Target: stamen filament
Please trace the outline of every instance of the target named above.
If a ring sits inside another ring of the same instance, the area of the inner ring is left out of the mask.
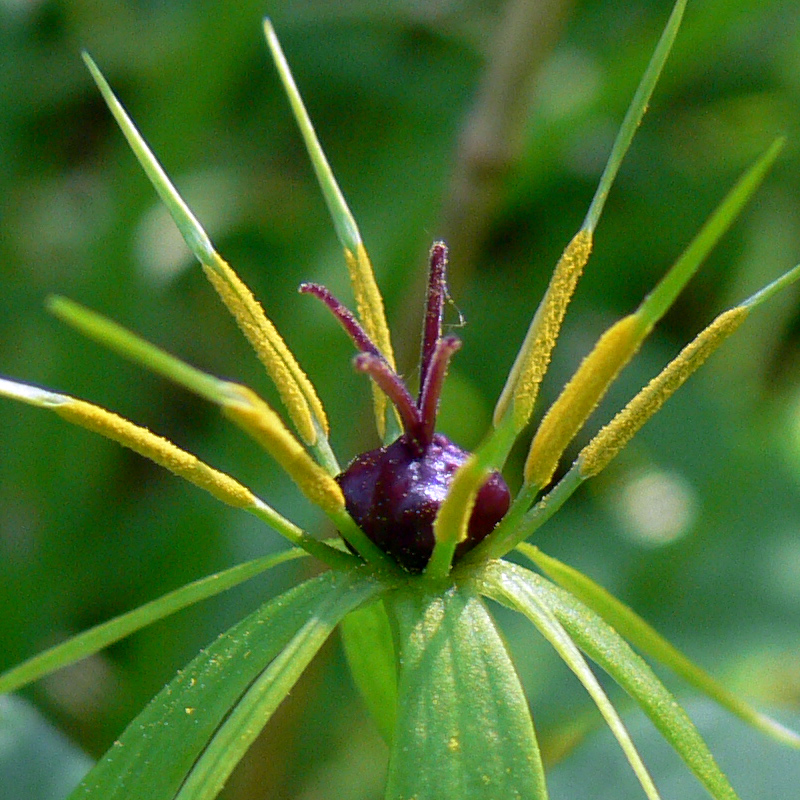
[[[557,264],[545,294],[536,311],[495,408],[493,422],[496,428],[509,414],[513,419],[517,432],[521,432],[527,424],[533,410],[541,382],[547,370],[566,310],[592,249],[592,234],[586,230],[581,230],[573,238],[565,249]]]
[[[207,277],[247,338],[275,384],[298,433],[307,444],[317,447],[323,460],[329,463],[335,460],[326,441],[329,430],[326,414],[312,385],[278,332],[250,291],[226,262],[219,256],[204,229],[193,215],[90,56],[84,52],[84,60],[104,99],[149,180],[166,206],[182,236],[202,266]]]
[[[661,373],[647,384],[581,451],[576,462],[584,477],[593,477],[605,468],[628,443],[641,428],[663,405],[669,398],[745,320],[749,313],[749,307],[741,306],[722,313],[674,358]]]
[[[629,315],[615,324],[602,335],[592,351],[586,357],[542,420],[532,442],[525,465],[525,483],[541,489],[549,483],[558,465],[558,461],[565,449],[586,420],[618,373],[634,354],[642,341],[643,335],[639,321],[635,315]]]

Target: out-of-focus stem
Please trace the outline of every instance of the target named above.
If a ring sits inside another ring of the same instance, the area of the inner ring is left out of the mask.
[[[572,4],[571,0],[510,0],[492,40],[487,65],[472,108],[461,130],[455,162],[442,214],[441,235],[449,245],[452,261],[458,266],[452,282],[463,281],[475,260],[490,225],[505,177],[521,156],[524,130],[534,86],[539,70],[557,40]]]

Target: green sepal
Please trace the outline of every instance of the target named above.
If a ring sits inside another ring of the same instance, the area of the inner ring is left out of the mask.
[[[396,722],[397,694],[397,677],[396,660],[390,624],[382,600],[361,607],[347,615],[343,620],[339,629],[352,677],[384,741],[391,744]]]
[[[800,735],[760,712],[728,690],[671,644],[630,608],[584,574],[565,564],[543,553],[533,545],[521,544],[517,548],[549,577],[581,601],[639,650],[668,667],[689,684],[749,724],[785,744],[800,749]]]
[[[380,584],[357,576],[332,573],[331,584],[297,632],[281,651],[255,680],[232,709],[201,754],[187,776],[174,800],[214,800],[230,775],[299,678],[302,673],[339,623],[346,615],[381,591]]]
[[[172,800],[223,722],[270,663],[280,657],[291,659],[289,647],[306,625],[321,614],[332,624],[331,603],[354,590],[352,578],[329,572],[301,584],[265,604],[229,630],[204,650],[163,689],[133,721],[72,794],[69,800]],[[350,608],[337,608],[344,615]]]
[[[441,800],[448,797],[469,800],[547,800],[543,768],[527,702],[501,636],[480,597],[470,590],[455,588],[445,593],[425,595],[415,590],[386,596],[386,609],[393,626],[398,657],[398,691],[397,722],[389,764],[386,800]]]
[[[481,592],[496,601],[523,614],[530,620],[581,682],[593,700],[621,747],[629,763],[649,800],[661,800],[654,783],[617,712],[580,652],[577,646],[554,613],[544,594],[532,579],[539,577],[513,564],[499,561],[489,564],[479,577]]]
[[[641,657],[637,655],[617,632],[573,595],[533,572],[516,565],[504,563],[502,568],[515,594],[531,593],[536,595],[550,610],[580,649],[613,678],[636,702],[715,800],[739,800],[738,796],[717,764],[704,740],[686,713]]]

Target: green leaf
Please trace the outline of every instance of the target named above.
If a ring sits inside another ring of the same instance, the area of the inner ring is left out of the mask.
[[[347,615],[341,623],[340,630],[345,651],[353,678],[371,715],[385,741],[391,743],[396,722],[397,688],[396,660],[390,624],[383,603],[378,601],[370,605],[361,607]]]
[[[552,584],[544,578],[516,565],[506,564],[507,571],[515,576],[519,584],[529,587],[544,601],[580,648],[620,684],[639,705],[667,741],[681,757],[715,800],[738,800],[738,796],[717,764],[700,734],[685,712],[640,656],[636,654],[618,633],[572,594]]]
[[[257,559],[195,581],[82,633],[31,658],[0,676],[0,694],[14,691],[54,671],[87,657],[149,625],[200,601],[214,596],[282,563],[306,555],[302,550],[292,549],[273,556]]]
[[[754,727],[786,744],[800,748],[800,735],[762,713],[729,691],[672,645],[631,609],[585,575],[571,567],[543,553],[533,545],[521,544],[518,549],[535,563],[548,576],[584,603],[638,649],[667,666],[687,682]]]
[[[133,721],[71,796],[72,800],[87,798],[99,800],[172,800],[200,755],[231,710],[265,670],[319,612],[330,608],[330,600],[351,587],[351,579],[329,572],[295,587],[269,602],[234,626],[203,651],[163,689]]]
[[[544,800],[547,796],[542,764],[529,710],[517,676],[497,628],[480,598],[469,590],[454,589],[444,594],[399,593],[386,598],[386,608],[395,629],[398,658],[398,716],[389,766],[386,800],[450,800]]]
[[[281,652],[257,678],[231,712],[196,762],[175,800],[213,800],[222,789],[226,780],[314,656],[343,617],[380,591],[383,587],[374,581],[349,575],[340,577],[317,606],[308,620]]]
[[[629,735],[619,716],[567,631],[562,626],[550,607],[546,597],[532,578],[539,578],[534,573],[506,562],[491,562],[480,576],[482,593],[528,617],[576,675],[592,698],[621,747],[648,798],[652,800],[660,800],[660,796]]]

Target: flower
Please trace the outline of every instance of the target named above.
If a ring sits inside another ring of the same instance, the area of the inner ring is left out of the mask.
[[[416,401],[397,374],[382,301],[362,238],[317,139],[271,25],[264,23],[267,38],[334,221],[355,294],[357,317],[320,285],[303,285],[332,311],[360,350],[354,365],[372,378],[376,426],[385,446],[358,456],[342,471],[330,445],[328,418],[311,382],[255,298],[220,255],[181,198],[88,55],[85,60],[115,118],[211,283],[255,350],[277,388],[291,426],[250,388],[204,374],[106,319],[61,297],[49,301],[51,312],[89,336],[212,401],[281,465],[309,500],[327,515],[347,546],[313,537],[237,481],[142,427],[83,400],[1,379],[0,394],[44,408],[130,447],[229,504],[258,516],[296,547],[277,557],[258,560],[198,582],[68,641],[0,676],[0,691],[10,691],[166,615],[291,558],[309,554],[330,568],[251,613],[195,659],[144,710],[78,789],[83,797],[215,797],[234,766],[333,629],[341,623],[352,641],[361,626],[379,632],[360,649],[351,647],[353,673],[391,749],[387,797],[546,797],[544,772],[531,716],[517,674],[483,598],[494,600],[528,617],[582,681],[614,733],[649,799],[660,796],[615,710],[583,658],[586,653],[629,692],[714,797],[736,797],[692,723],[625,638],[756,727],[798,747],[800,737],[734,697],[590,579],[523,542],[561,506],[581,483],[601,472],[656,411],[756,307],[800,275],[800,266],[717,318],[584,447],[567,473],[548,490],[564,452],[606,391],[748,200],[781,150],[776,141],[738,181],[672,268],[636,310],[606,330],[542,419],[530,444],[522,486],[512,503],[500,473],[510,450],[526,429],[573,291],[588,260],[603,204],[674,39],[685,3],[678,1],[628,113],[584,223],[566,247],[498,400],[491,429],[471,455],[435,432],[436,405],[448,362],[460,344],[441,330],[446,254],[444,244],[434,243],[422,346],[420,391]],[[517,548],[543,575],[502,559]]]

